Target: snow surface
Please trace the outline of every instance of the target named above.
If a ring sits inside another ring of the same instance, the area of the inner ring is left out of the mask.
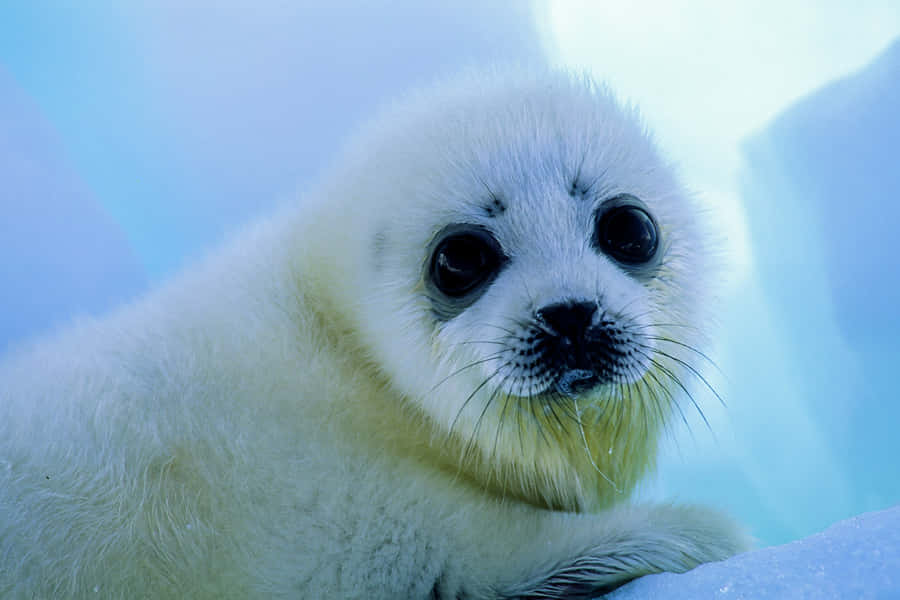
[[[835,599],[884,600],[900,598],[900,505],[887,510],[869,513],[840,522],[822,532],[799,541],[749,552],[723,562],[706,564],[684,574],[663,574],[643,577],[606,596],[607,600],[686,599],[700,599],[711,598],[733,600],[753,599],[828,600]]]

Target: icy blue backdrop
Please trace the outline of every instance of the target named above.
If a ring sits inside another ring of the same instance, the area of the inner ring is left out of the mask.
[[[764,541],[781,542],[800,537],[853,514],[900,504],[900,436],[900,399],[896,379],[900,353],[900,254],[892,247],[900,227],[900,46],[899,40],[859,72],[833,82],[786,108],[771,124],[742,143],[744,161],[740,176],[740,193],[749,229],[755,268],[731,300],[723,329],[727,336],[720,365],[727,379],[729,414],[739,451],[726,453],[714,472],[690,474],[697,487],[707,478],[728,478],[729,498],[712,497],[755,520],[755,532]],[[743,468],[736,473],[727,466],[734,457]]]
[[[169,275],[245,221],[303,190],[354,127],[398,92],[469,64],[495,60],[542,61],[541,23],[525,3],[460,1],[444,6],[405,0],[391,3],[286,3],[158,2],[145,6],[135,3],[6,3],[0,10],[0,300],[0,348],[47,331],[82,313],[102,313]],[[659,486],[649,494],[723,505],[747,522],[763,543],[777,543],[812,533],[843,517],[900,503],[898,395],[893,380],[898,357],[900,261],[892,244],[900,227],[900,119],[900,45],[895,44],[862,71],[830,84],[790,107],[742,145],[741,197],[751,237],[753,269],[728,298],[717,361],[724,376],[728,423],[715,423],[717,441],[692,457],[691,438],[684,433],[664,458]]]

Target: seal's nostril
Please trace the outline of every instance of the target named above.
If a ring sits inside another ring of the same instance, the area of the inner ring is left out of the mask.
[[[585,302],[563,302],[545,306],[537,311],[538,318],[551,328],[559,337],[574,341],[583,339],[585,332],[590,326],[597,308],[595,303]]]

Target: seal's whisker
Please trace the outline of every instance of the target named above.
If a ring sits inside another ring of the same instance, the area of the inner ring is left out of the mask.
[[[578,404],[577,398],[573,398],[573,402],[576,413],[579,418],[577,420],[582,441],[584,445],[584,449],[591,464],[595,470],[605,481],[611,485],[616,493],[622,493],[622,491],[615,482],[600,469],[595,460],[589,446],[585,432],[584,425],[580,418],[581,414]]]
[[[541,438],[548,447],[550,446],[550,441],[548,438],[543,426],[543,420],[537,411],[540,410],[543,414],[544,402],[539,395],[533,395],[529,389],[528,404],[529,410],[536,429]]]
[[[499,358],[502,356],[503,352],[501,351],[478,360],[471,362],[449,374],[436,384],[429,390],[429,394],[433,392],[451,378],[471,368]]]
[[[469,455],[470,451],[474,451],[479,430],[488,409],[492,404],[500,387],[499,384],[485,402],[477,420],[464,450],[463,455],[465,457]],[[502,369],[508,367],[510,363],[505,363],[500,368]]]
[[[667,432],[671,432],[670,419],[668,419],[668,412],[664,409],[664,405],[670,411],[674,408],[678,413],[682,422],[691,434],[693,435],[689,422],[686,417],[680,404],[674,398],[668,387],[663,384],[651,369],[646,372],[646,377],[652,380],[654,385],[645,379],[641,380],[648,393],[653,400],[654,409],[658,422],[662,423]]]
[[[660,395],[665,394],[665,404],[671,411],[671,406],[677,410],[684,424],[690,429],[690,426],[683,411],[679,403],[675,400],[667,386],[663,385],[654,372],[648,371],[650,377],[655,383],[654,387],[647,383],[646,384],[647,389],[652,392],[655,402],[658,417],[660,421],[668,426],[669,419],[663,408],[663,401]]]
[[[646,336],[646,339],[654,341],[665,342],[673,344],[689,350],[704,359],[721,374],[722,373],[715,361],[702,351],[691,345],[668,337],[660,336]]]
[[[505,365],[502,365],[487,377],[473,390],[462,404],[454,418],[447,434],[452,435],[459,418],[469,403],[482,388],[502,370]]]
[[[577,408],[574,406],[572,401],[574,398],[568,398],[557,391],[555,394],[559,401],[555,404],[558,404],[563,414],[576,424],[580,422],[580,418],[577,412]]]
[[[710,423],[700,405],[696,400],[693,395],[681,381],[674,372],[656,362],[658,367],[662,369],[664,373],[672,379],[688,398],[698,413],[707,429],[709,432],[714,433]]]
[[[516,337],[515,331],[500,326],[494,323],[480,322],[482,323],[477,323],[477,326],[482,327],[490,327],[499,330],[508,334],[509,336]],[[513,322],[515,325],[516,323],[514,320]]]
[[[554,398],[549,401],[544,402],[541,408],[545,415],[552,416],[557,423],[561,431],[565,431],[565,426],[556,411],[556,406],[565,403],[563,402],[558,402],[553,400],[563,397],[556,392]]]
[[[510,401],[510,394],[504,393],[505,398],[504,401],[503,406],[497,420],[497,424],[491,454],[492,460],[495,455],[501,430],[505,425],[504,421],[506,412]],[[506,380],[510,375],[508,374],[498,385],[492,394],[489,403],[493,401],[495,395],[500,392]]]
[[[702,419],[708,430],[712,433],[712,428],[705,414],[693,396],[687,388],[673,371],[664,365],[657,359],[644,353],[639,349],[635,349],[640,353],[644,354],[653,365],[655,367],[664,374],[680,388],[684,394],[688,397]]]
[[[675,328],[688,329],[698,333],[699,334],[703,332],[696,326],[684,323],[678,323],[652,322],[650,323],[633,325],[633,329],[637,330],[654,329],[654,328],[659,329]]]
[[[680,364],[686,368],[702,381],[702,382],[719,401],[724,408],[726,404],[721,396],[713,387],[705,377],[692,365],[682,359],[668,353],[657,348],[655,352],[660,355],[676,362]]]

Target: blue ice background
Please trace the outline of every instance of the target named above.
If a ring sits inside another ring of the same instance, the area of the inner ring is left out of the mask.
[[[741,396],[732,398],[743,414],[754,406],[754,395],[789,392],[796,409],[805,412],[819,432],[801,432],[806,438],[790,440],[793,430],[789,411],[780,416],[778,409],[786,400],[763,404],[772,408],[769,420],[759,420],[759,434],[753,444],[759,476],[775,482],[765,496],[779,496],[779,500],[765,500],[779,516],[782,526],[796,536],[852,513],[880,509],[900,502],[900,395],[897,382],[900,355],[900,253],[894,245],[900,231],[900,39],[862,70],[828,85],[785,110],[768,128],[745,141],[746,165],[741,184],[761,290],[761,307],[755,299],[737,305],[729,329],[744,343],[731,346],[735,362],[749,367],[735,373],[742,377]],[[757,305],[783,342],[778,353],[765,356],[753,351],[764,317],[747,319]],[[805,461],[814,469],[797,474],[793,458],[798,440],[807,441]],[[786,386],[767,390],[766,375],[773,372]],[[804,503],[803,511],[791,510],[785,500]]]
[[[725,508],[749,524],[763,544],[782,543],[802,537],[852,515],[900,504],[900,395],[895,384],[900,357],[897,341],[900,330],[900,255],[894,247],[900,222],[900,39],[857,72],[823,86],[782,111],[770,124],[743,141],[740,189],[754,260],[749,278],[735,290],[721,324],[725,338],[716,362],[724,375],[729,426],[715,432],[720,439],[699,455],[686,435],[679,442],[686,460],[675,454],[662,457],[662,491],[681,500],[697,500]],[[702,424],[692,427],[702,437]],[[716,403],[706,399],[707,411]]]
[[[54,329],[79,313],[99,314],[139,293],[211,247],[241,223],[294,196],[315,177],[346,136],[381,104],[400,91],[471,64],[500,59],[543,60],[537,27],[525,2],[465,2],[426,5],[408,0],[390,3],[390,19],[381,3],[281,4],[166,1],[154,3],[7,3],[0,13],[0,246],[0,349]],[[767,545],[805,537],[851,515],[900,503],[898,394],[894,390],[900,260],[891,243],[900,227],[898,151],[900,147],[900,44],[895,44],[866,68],[799,101],[743,144],[742,192],[756,269],[728,303],[718,364],[728,380],[726,397],[734,427],[704,461],[668,459],[660,496],[708,502],[731,510]]]

